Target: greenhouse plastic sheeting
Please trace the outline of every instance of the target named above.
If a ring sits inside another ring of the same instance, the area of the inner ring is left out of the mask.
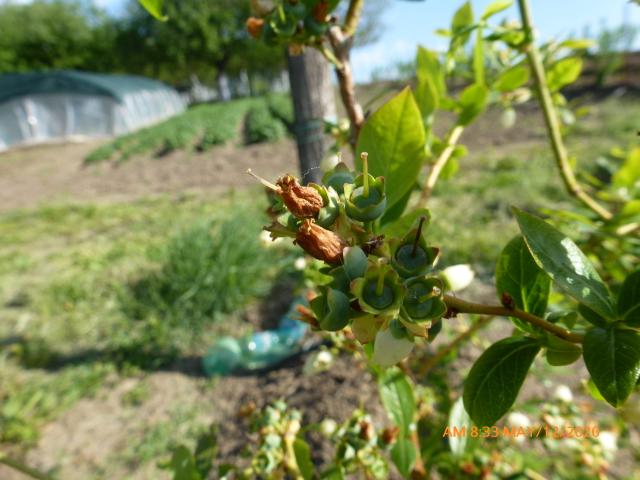
[[[100,75],[75,72],[56,72],[37,74],[13,74],[0,77],[0,151],[12,146],[45,142],[72,140],[120,135],[163,120],[183,111],[185,107],[184,102],[175,90],[159,82],[140,77],[111,75]]]

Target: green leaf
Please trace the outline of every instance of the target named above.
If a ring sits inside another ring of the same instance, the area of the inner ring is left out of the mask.
[[[487,6],[484,12],[481,17],[482,20],[486,20],[492,16],[508,8],[513,4],[513,0],[495,0]]]
[[[476,424],[480,426],[491,426],[506,413],[513,404],[535,357],[540,349],[540,343],[535,339],[527,337],[511,337],[499,341],[491,346],[479,357],[471,369],[465,382],[463,398],[465,409]]]
[[[597,388],[608,403],[615,407],[621,406],[631,393],[640,377],[640,334],[634,331],[610,328],[605,329],[597,327],[586,332],[583,347],[585,364]]]
[[[536,262],[553,280],[561,290],[603,317],[610,320],[615,319],[616,315],[610,293],[591,263],[572,240],[541,219],[518,209],[513,209],[527,245]]]
[[[157,19],[161,21],[165,21],[169,18],[162,13],[163,6],[164,0],[138,0],[139,4],[149,12],[153,16]]]
[[[568,365],[578,360],[583,352],[580,346],[562,339],[553,335],[547,335],[547,343],[546,358],[548,363],[553,366],[559,366]]]
[[[550,67],[547,72],[547,80],[549,88],[552,92],[558,91],[563,87],[574,82],[578,77],[582,69],[582,60],[577,57],[568,57],[560,60]]]
[[[452,51],[465,44],[468,39],[470,34],[470,30],[473,25],[473,12],[471,2],[467,1],[456,11],[452,19],[451,29],[453,36],[450,49]]]
[[[425,135],[422,123],[422,117],[410,88],[406,88],[386,103],[367,120],[360,133],[357,146],[357,164],[361,168],[360,152],[369,152],[369,173],[375,176],[384,176],[387,199],[387,208],[390,208],[402,199],[415,183],[425,158],[424,146],[425,142]]]
[[[176,448],[173,452],[173,454],[169,464],[169,469],[173,471],[173,480],[200,480],[202,479],[196,467],[196,463],[194,458],[190,451],[186,447],[181,445]]]
[[[493,87],[500,92],[507,92],[512,91],[522,86],[529,80],[530,69],[523,65],[517,65],[502,72],[496,80]]]
[[[499,299],[505,292],[512,297],[516,306],[520,309],[540,317],[544,316],[547,306],[551,283],[551,279],[537,264],[531,254],[522,236],[517,236],[506,245],[499,258],[496,268],[496,286]],[[537,333],[531,325],[516,318],[511,318],[515,325],[522,330],[529,333]]]
[[[344,480],[344,473],[342,467],[338,465],[335,465],[330,467],[321,474],[320,478],[323,480]]]
[[[409,430],[414,418],[415,408],[415,403],[413,389],[412,385],[403,372],[396,367],[393,367],[381,373],[379,377],[378,384],[381,399],[384,407],[391,420],[401,429],[401,436],[405,437],[409,435]]]
[[[573,50],[585,50],[590,48],[597,47],[597,42],[591,39],[568,39],[563,41],[558,44],[558,48],[565,48]]]
[[[405,196],[392,207],[387,209],[383,215],[380,220],[380,224],[383,228],[387,225],[392,224],[399,218],[402,216],[405,211],[410,199],[414,189],[413,186],[405,195]]]
[[[621,167],[616,171],[612,178],[612,183],[616,186],[629,188],[633,188],[640,183],[640,148],[635,148],[630,151]]]
[[[417,83],[415,95],[417,103],[422,113],[425,118],[429,116],[439,107],[440,101],[446,94],[446,87],[444,71],[436,53],[419,45],[416,56],[416,71]]]
[[[409,478],[410,475],[416,460],[416,451],[414,446],[410,439],[400,437],[395,443],[391,451],[391,457],[402,477]]]
[[[310,449],[309,445],[301,438],[297,437],[294,441],[293,448],[297,464],[304,480],[311,480],[314,475],[314,465],[312,461]]]
[[[463,90],[460,96],[459,105],[462,108],[458,118],[458,125],[467,125],[473,121],[485,108],[487,103],[488,91],[484,85],[476,84],[472,84]]]
[[[452,156],[447,162],[444,166],[440,173],[440,180],[448,180],[454,177],[458,171],[460,166],[459,162],[456,158]]]
[[[620,290],[618,298],[618,312],[620,316],[629,326],[640,327],[640,269],[638,271],[631,273],[625,280]]]
[[[420,217],[425,216],[426,220],[424,226],[425,229],[430,221],[431,215],[429,210],[425,208],[420,208],[412,210],[394,222],[384,226],[381,233],[383,233],[387,238],[398,237],[402,237],[408,233],[411,229],[416,226],[417,222]]]
[[[473,56],[473,65],[474,79],[476,84],[481,85],[485,85],[485,68],[484,61],[485,63],[484,52],[483,30],[481,26],[478,26],[476,34],[476,41],[474,45]]]

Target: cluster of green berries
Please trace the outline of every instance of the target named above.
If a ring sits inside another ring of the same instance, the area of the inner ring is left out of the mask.
[[[339,0],[282,0],[278,2],[270,0],[253,0],[252,4],[254,15],[247,20],[247,29],[252,37],[263,40],[267,45],[291,45],[295,46],[310,45],[318,43],[330,27],[331,19],[330,13],[338,6]]]
[[[384,177],[374,177],[368,173],[367,153],[362,153],[363,172],[355,173],[342,162],[324,175],[322,183],[303,186],[292,176],[286,175],[278,179],[276,185],[260,180],[273,191],[274,205],[269,209],[274,222],[265,229],[271,232],[272,238],[289,237],[308,254],[325,263],[320,270],[325,280],[317,286],[317,294],[310,302],[310,309],[304,319],[319,330],[336,331],[349,327],[355,338],[362,344],[374,343],[373,360],[381,366],[393,365],[408,355],[413,347],[415,337],[433,339],[441,327],[441,318],[448,312],[444,298],[445,282],[432,272],[439,256],[439,248],[428,245],[425,235],[426,217],[422,217],[403,237],[391,238],[378,234],[380,221],[387,209]]]

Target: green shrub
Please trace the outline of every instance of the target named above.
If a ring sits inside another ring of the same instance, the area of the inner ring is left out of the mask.
[[[269,142],[276,141],[284,137],[287,132],[283,123],[272,115],[267,105],[263,103],[256,105],[249,110],[245,122],[245,130],[246,140],[248,144],[263,142]]]
[[[164,326],[171,326],[189,332],[198,332],[209,323],[219,320],[221,316],[242,308],[248,300],[266,291],[270,284],[274,271],[273,255],[261,245],[257,234],[259,227],[256,217],[244,213],[221,219],[198,222],[173,237],[165,249],[163,262],[160,268],[134,283],[130,290],[131,295],[125,306],[129,314],[139,318],[160,318]]]
[[[294,116],[293,104],[290,95],[286,94],[275,94],[267,96],[267,101],[268,107],[272,115],[273,116],[281,121],[286,127],[289,132],[293,132]]]

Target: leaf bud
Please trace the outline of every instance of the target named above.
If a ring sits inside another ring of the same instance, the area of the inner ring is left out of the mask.
[[[452,291],[459,291],[469,286],[475,277],[475,273],[468,264],[457,264],[443,269],[440,276],[445,283],[446,289]]]
[[[333,232],[318,225],[311,219],[305,219],[300,226],[297,233],[295,242],[310,255],[329,264],[336,265],[342,263],[343,254],[343,250],[347,245],[345,241]]]

